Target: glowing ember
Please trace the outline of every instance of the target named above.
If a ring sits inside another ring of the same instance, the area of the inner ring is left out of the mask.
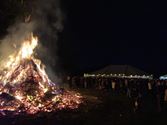
[[[34,49],[37,47],[38,43],[38,39],[31,34],[26,38],[21,47],[20,50],[12,55],[10,55],[8,61],[4,63],[4,68],[0,76],[0,114],[5,115],[5,111],[11,111],[17,113],[23,112],[31,114],[34,114],[38,112],[49,112],[54,111],[60,109],[68,108],[73,109],[77,108],[78,106],[81,102],[81,96],[78,94],[60,89],[54,84],[51,81],[48,77],[45,71],[45,66],[41,64],[41,61],[37,59],[33,56],[34,52]]]

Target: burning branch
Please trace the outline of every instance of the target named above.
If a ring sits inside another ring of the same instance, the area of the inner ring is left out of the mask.
[[[35,58],[33,55],[34,53],[34,49],[37,47],[38,43],[38,38],[33,36],[32,34],[27,38],[26,38],[21,47],[19,51],[9,56],[9,60],[5,64],[4,69],[1,74],[0,77],[0,93],[1,91],[0,100],[0,111],[3,112],[2,115],[6,111],[11,111],[19,113],[21,112],[25,112],[30,114],[34,114],[41,111],[45,112],[49,112],[54,111],[60,109],[69,108],[74,109],[78,107],[78,106],[81,102],[81,96],[78,94],[60,89],[56,87],[56,85],[52,83],[50,79],[49,79],[44,67],[40,60]]]

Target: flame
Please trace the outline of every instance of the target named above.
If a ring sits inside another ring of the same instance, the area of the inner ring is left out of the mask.
[[[52,110],[62,109],[67,107],[73,109],[78,107],[78,106],[81,102],[81,96],[77,93],[66,91],[64,90],[63,92],[59,90],[55,84],[50,80],[45,70],[45,66],[41,63],[41,60],[35,58],[34,55],[34,51],[35,49],[38,45],[38,38],[36,37],[31,33],[23,42],[23,43],[18,51],[9,56],[8,61],[4,63],[4,67],[2,72],[0,76],[0,81],[2,85],[0,83],[0,96],[1,96],[2,93],[6,93],[11,96],[15,98],[13,102],[9,101],[7,107],[4,102],[0,97],[0,109],[0,111],[5,110],[22,112],[19,108],[23,106],[25,108],[23,108],[27,113],[34,114],[40,111],[49,112],[54,111]],[[50,96],[49,99],[47,96],[47,92]]]
[[[37,37],[34,37],[32,36],[30,41],[25,41],[23,44],[21,49],[19,53],[21,55],[22,59],[26,58],[30,58],[32,55],[34,51],[34,50],[38,44],[38,40]]]
[[[23,42],[23,43],[19,51],[15,54],[9,56],[9,60],[6,64],[5,67],[8,71],[9,70],[3,77],[1,76],[0,80],[5,82],[3,83],[5,84],[9,82],[12,82],[14,84],[20,82],[18,81],[23,81],[22,78],[24,78],[25,75],[25,79],[26,78],[28,70],[32,67],[30,66],[26,67],[26,69],[22,70],[21,71],[21,72],[17,78],[16,77],[13,81],[9,81],[11,80],[11,76],[14,71],[16,67],[20,66],[20,63],[25,60],[32,60],[35,64],[37,67],[39,73],[42,78],[42,81],[45,82],[50,82],[50,81],[47,75],[44,67],[46,66],[42,65],[41,61],[39,59],[35,59],[33,55],[34,53],[34,49],[37,47],[38,43],[38,38],[33,36],[33,34],[29,34],[31,35],[24,41]],[[41,88],[43,88],[46,93],[47,88],[46,88],[41,84],[40,83]]]

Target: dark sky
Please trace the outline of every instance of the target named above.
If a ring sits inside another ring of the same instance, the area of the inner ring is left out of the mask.
[[[167,51],[166,47],[167,43],[167,8],[165,3],[158,3],[151,1],[138,1],[130,0],[132,1],[118,0],[64,0],[63,5],[64,10],[66,14],[66,19],[63,33],[62,34],[60,46],[60,56],[64,63],[64,67],[70,71],[87,71],[100,68],[109,64],[127,64],[135,66],[148,72],[153,73],[157,75],[167,73],[167,61],[166,57]]]
[[[64,26],[64,30],[60,33],[58,45],[58,50],[59,62],[64,70],[68,72],[75,73],[81,73],[98,69],[110,64],[125,64],[135,66],[147,72],[152,73],[158,75],[167,73],[167,61],[166,57],[167,53],[167,10],[166,3],[154,2],[151,0],[130,0],[132,1],[126,0],[61,0],[62,7],[65,17]],[[20,14],[19,9],[11,9],[14,8],[19,8],[20,6],[9,5],[7,1],[11,1],[7,0],[6,1],[2,1],[0,11],[0,21],[1,33],[0,35],[4,34],[6,29],[10,23],[12,23],[15,16],[10,13]],[[9,13],[5,13],[4,14],[2,10],[7,10],[5,11]]]

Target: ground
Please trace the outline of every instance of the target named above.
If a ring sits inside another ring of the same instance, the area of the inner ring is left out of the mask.
[[[32,116],[24,116],[10,117],[0,118],[0,123],[4,125],[103,125],[139,125],[143,124],[160,125],[166,125],[167,123],[167,118],[166,120],[167,113],[163,112],[160,113],[156,112],[155,107],[153,104],[153,100],[151,96],[149,95],[144,98],[142,110],[141,110],[134,112],[132,100],[127,97],[126,95],[118,94],[113,94],[110,92],[94,90],[83,90],[79,89],[81,90],[75,90],[81,93],[85,99],[84,100],[84,104],[81,105],[78,109],[74,110],[66,110],[60,111],[53,113],[49,113]]]

